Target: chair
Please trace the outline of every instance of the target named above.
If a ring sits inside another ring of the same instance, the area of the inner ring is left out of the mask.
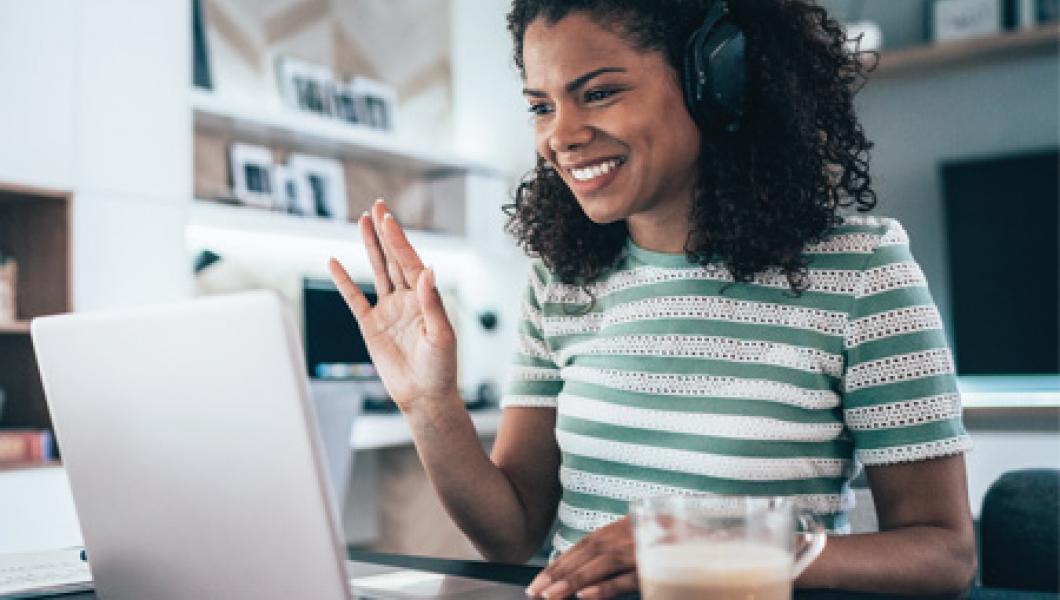
[[[1004,474],[992,484],[984,498],[980,519],[981,580],[984,587],[1008,588],[1052,592],[1057,592],[1060,587],[1058,559],[1060,508],[1060,469],[1042,469],[1015,470]]]

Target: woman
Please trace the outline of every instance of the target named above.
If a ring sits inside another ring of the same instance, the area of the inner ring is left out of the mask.
[[[360,220],[380,299],[372,308],[336,261],[329,266],[362,330],[383,381],[411,426],[420,457],[449,514],[487,559],[523,562],[540,546],[558,513],[554,559],[527,589],[530,596],[602,598],[637,589],[628,500],[663,493],[785,495],[823,515],[834,531],[823,553],[797,581],[797,586],[938,595],[966,589],[976,569],[962,453],[967,449],[952,365],[938,315],[900,226],[894,220],[838,216],[843,207],[872,208],[866,139],[851,106],[862,65],[845,50],[842,29],[821,10],[800,0],[740,0],[719,6],[709,0],[515,0],[508,20],[534,126],[537,167],[519,187],[508,227],[534,259],[514,373],[491,457],[483,452],[456,389],[455,338],[434,286],[434,280],[381,202]],[[721,105],[699,104],[683,57],[695,29],[721,15],[713,27],[746,45],[745,56],[731,52]],[[881,532],[843,536],[857,462],[866,465]]]

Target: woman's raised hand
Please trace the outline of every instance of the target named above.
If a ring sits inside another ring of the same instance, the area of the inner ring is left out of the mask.
[[[400,227],[381,200],[377,200],[370,211],[360,216],[359,225],[374,275],[377,295],[376,306],[372,306],[341,264],[334,257],[328,262],[331,276],[357,321],[373,363],[391,397],[403,412],[419,408],[440,408],[443,404],[459,400],[456,378],[456,343],[454,331],[446,315],[436,288],[433,270],[425,267]]]

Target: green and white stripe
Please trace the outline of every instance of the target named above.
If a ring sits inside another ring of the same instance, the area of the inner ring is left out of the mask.
[[[556,439],[563,459],[559,477],[563,489],[555,547],[561,552],[586,534],[625,515],[630,500],[665,494],[782,495],[824,516],[833,530],[844,531],[852,501],[849,484],[859,467],[928,459],[968,450],[952,363],[940,318],[900,223],[890,219],[851,216],[826,239],[807,248],[811,287],[798,298],[790,294],[786,278],[775,268],[758,275],[752,282],[735,284],[722,264],[692,265],[683,256],[650,252],[628,243],[621,263],[590,286],[590,292],[557,281],[538,260],[533,264],[522,310],[523,321],[504,407],[528,406],[557,410]]]

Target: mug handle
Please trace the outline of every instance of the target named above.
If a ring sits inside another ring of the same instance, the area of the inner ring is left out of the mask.
[[[792,579],[797,578],[821,553],[826,545],[827,537],[827,531],[822,521],[813,513],[806,511],[799,511],[796,517],[803,530],[798,536],[798,543],[801,547],[796,549],[795,555],[796,559],[793,568]]]

